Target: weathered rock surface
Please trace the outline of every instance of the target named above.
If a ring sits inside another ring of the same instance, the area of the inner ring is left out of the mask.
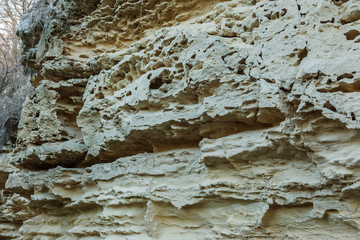
[[[323,0],[315,1],[293,0],[266,1],[262,0],[176,0],[172,1],[142,0],[94,0],[90,1],[44,0],[24,18],[18,32],[24,43],[23,62],[38,72],[32,81],[37,90],[27,98],[20,122],[16,149],[0,154],[0,239],[360,239],[360,11],[360,2],[356,0]]]

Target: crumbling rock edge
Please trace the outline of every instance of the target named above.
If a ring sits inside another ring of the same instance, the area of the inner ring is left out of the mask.
[[[359,239],[359,158],[360,80],[358,63],[360,36],[360,6],[358,1],[302,1],[190,0],[163,1],[149,0],[57,1],[45,0],[24,18],[18,32],[23,42],[23,63],[37,71],[33,81],[36,91],[27,97],[20,123],[16,148],[0,152],[0,238],[5,239],[313,239]]]

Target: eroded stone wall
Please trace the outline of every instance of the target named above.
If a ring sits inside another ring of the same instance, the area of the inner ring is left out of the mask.
[[[20,122],[16,149],[0,154],[0,239],[330,239],[360,239],[360,181],[360,2],[356,0],[322,0],[316,1],[294,0],[265,1],[261,0],[91,0],[44,0],[24,18],[18,32],[24,42],[23,63],[38,71],[33,80],[37,90],[27,98]]]

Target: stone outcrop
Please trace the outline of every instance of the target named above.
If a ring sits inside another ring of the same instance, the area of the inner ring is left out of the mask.
[[[359,201],[360,191],[360,2],[356,0],[322,0],[316,1],[294,0],[265,1],[261,0],[80,0],[43,0],[23,19],[18,31],[23,43],[23,63],[37,71],[33,81],[36,91],[28,96],[20,121],[16,148],[5,151],[0,155],[0,239],[359,239],[360,219]]]

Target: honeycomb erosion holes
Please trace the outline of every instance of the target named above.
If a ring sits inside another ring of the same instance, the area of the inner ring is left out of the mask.
[[[360,2],[356,0],[321,0],[317,1],[291,0],[267,1],[259,0],[96,0],[89,1],[43,0],[21,22],[18,31],[23,43],[23,63],[38,72],[32,80],[37,89],[27,97],[19,124],[16,148],[0,150],[0,239],[283,239],[358,239],[360,226],[359,212],[360,166],[360,77],[359,68],[360,50]]]

